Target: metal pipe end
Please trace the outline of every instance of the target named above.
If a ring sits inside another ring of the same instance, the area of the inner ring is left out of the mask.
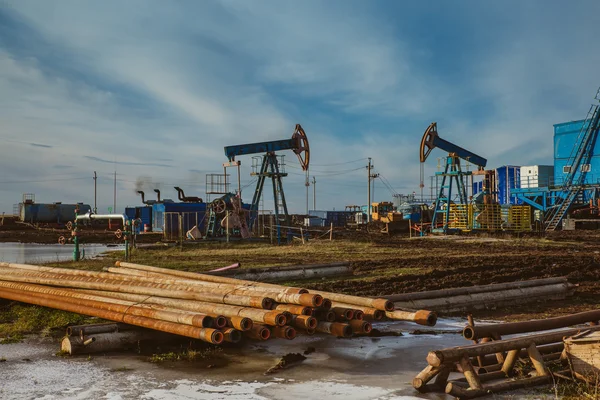
[[[203,317],[201,321],[202,321],[202,327],[209,328],[211,328],[215,326],[215,318],[207,315]]]
[[[221,331],[210,328],[203,328],[200,332],[199,339],[201,339],[210,343],[215,344],[220,344],[224,341],[224,336],[222,332]]]
[[[260,340],[265,340],[269,339],[271,335],[271,331],[267,328],[266,327],[262,327],[259,329],[258,336],[262,339]]]
[[[332,301],[330,299],[324,298],[322,303],[321,308],[328,310],[332,308]]]
[[[323,303],[324,299],[321,295],[317,294],[315,294],[313,300],[313,307],[321,307]]]
[[[311,316],[307,318],[306,317],[305,325],[306,325],[308,329],[316,329],[316,327],[318,323],[317,319]]]
[[[354,319],[357,320],[363,320],[364,318],[364,312],[360,310],[354,310]]]
[[[324,318],[326,322],[333,322],[336,320],[336,316],[334,312],[329,310],[330,311],[327,311]]]
[[[223,315],[219,315],[213,318],[213,320],[214,326],[219,329],[220,329],[226,326],[227,325],[227,321],[226,317],[222,316]],[[211,318],[213,317],[208,317]]]
[[[285,338],[289,340],[293,340],[296,336],[297,334],[295,329],[291,327],[288,326],[283,328],[286,330],[284,332]]]
[[[348,320],[348,321],[353,319],[354,317],[354,311],[351,309],[346,309],[348,310],[344,310],[343,314],[344,318]]]
[[[268,313],[267,312],[263,318],[263,322],[266,324],[276,326],[282,326],[286,325],[287,320],[286,316],[282,313],[274,311],[271,312]]]
[[[276,304],[275,300],[271,298],[266,297],[262,299],[261,303],[261,307],[264,309],[269,310],[273,308]]]
[[[474,327],[469,325],[468,325],[463,330],[462,334],[465,339],[469,340],[473,340],[473,339],[475,336]]]
[[[253,321],[249,318],[243,317],[239,322],[239,324],[240,330],[245,331],[252,329],[253,325]]]
[[[313,312],[312,308],[308,307],[303,307],[302,312],[301,314],[307,316],[312,316]]]
[[[393,311],[395,307],[393,302],[389,300],[385,299],[375,299],[373,302],[373,308],[375,308],[379,310],[389,311]]]
[[[120,261],[116,261],[115,264],[116,267],[120,267],[121,265],[120,266],[121,262]]]
[[[214,344],[220,344],[223,342],[224,338],[224,336],[222,332],[218,331],[214,331],[211,335],[211,342]]]
[[[291,312],[287,311],[282,311],[282,314],[285,316],[286,320],[285,324],[283,325],[287,325],[291,323],[293,318],[293,314]]]
[[[372,324],[366,321],[363,321],[362,330],[363,328],[364,333],[368,334],[371,333],[372,329]]]
[[[424,310],[418,310],[415,314],[415,321],[417,324],[429,326],[435,326],[435,325],[437,321],[437,315],[435,312]]]
[[[306,333],[306,334],[311,336],[315,334],[316,330],[317,329],[307,329],[303,332],[305,333]]]
[[[330,329],[331,333],[339,337],[350,337],[353,335],[353,331],[352,327],[348,324],[342,323],[332,323]]]
[[[233,343],[237,343],[241,341],[242,337],[242,333],[234,328],[230,328],[224,331],[223,332],[224,340],[227,342]]]
[[[307,289],[301,288],[295,291],[297,292],[295,293],[300,294],[306,294],[310,292]]]

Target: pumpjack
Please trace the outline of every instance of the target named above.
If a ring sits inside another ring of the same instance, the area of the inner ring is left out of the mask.
[[[290,221],[282,183],[282,178],[288,174],[281,170],[276,151],[292,150],[298,157],[302,170],[307,171],[309,166],[310,154],[309,143],[305,132],[299,123],[297,124],[291,138],[287,139],[246,144],[227,146],[224,148],[225,154],[228,158],[229,162],[235,161],[235,156],[263,153],[261,166],[259,172],[252,174],[258,177],[258,179],[250,209],[250,222],[249,227],[252,229],[258,215],[259,204],[266,179],[270,178],[272,182],[274,203],[274,211],[277,228],[277,237],[279,242],[281,239],[281,226],[286,227],[290,226]]]
[[[465,185],[465,177],[472,175],[472,171],[462,171],[460,163],[460,159],[465,160],[477,166],[480,174],[485,175],[484,182],[484,193],[486,193],[486,198],[484,202],[489,204],[494,202],[493,178],[494,180],[493,171],[484,171],[487,161],[486,159],[476,154],[446,140],[442,139],[438,134],[437,127],[437,122],[432,122],[426,130],[423,136],[420,147],[420,158],[421,166],[425,162],[433,149],[438,148],[448,152],[446,159],[444,172],[437,172],[436,175],[442,176],[442,182],[435,203],[432,219],[432,232],[450,233],[451,229],[449,229],[450,219],[450,208],[454,188],[460,204],[468,204],[467,193]],[[441,229],[437,226],[441,224]]]

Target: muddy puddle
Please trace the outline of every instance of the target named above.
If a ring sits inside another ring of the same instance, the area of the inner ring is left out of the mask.
[[[307,399],[446,399],[443,395],[430,394],[422,395],[414,391],[410,383],[415,374],[426,366],[425,357],[430,349],[466,344],[459,334],[409,334],[416,326],[406,323],[379,323],[379,329],[385,331],[403,331],[403,336],[389,336],[340,339],[328,336],[303,336],[291,341],[277,339],[266,342],[249,342],[238,347],[225,347],[220,355],[228,361],[214,364],[182,362],[149,363],[148,358],[132,354],[113,354],[64,358],[56,356],[59,345],[51,339],[29,339],[27,343],[0,345],[0,359],[6,360],[0,363],[0,398],[5,399],[169,399],[285,399],[297,397]],[[305,359],[271,374],[264,373],[277,364],[286,354],[302,353]],[[435,331],[458,331],[463,321],[441,320]]]

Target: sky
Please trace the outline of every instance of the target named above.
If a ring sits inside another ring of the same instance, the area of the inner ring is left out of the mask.
[[[23,193],[34,193],[38,202],[83,202],[94,205],[94,175],[97,171],[98,209],[105,212],[113,203],[114,172],[117,176],[117,210],[141,203],[135,190],[143,189],[154,199],[153,189],[160,188],[163,198],[177,198],[174,186],[181,186],[188,195],[206,198],[206,175],[223,173],[224,146],[290,138],[296,124],[302,124],[310,144],[310,164],[309,209],[316,191],[316,209],[341,209],[350,204],[367,205],[367,159],[371,156],[375,171],[374,200],[392,200],[392,193],[420,193],[419,144],[428,124],[437,121],[440,136],[488,159],[488,166],[553,164],[553,124],[584,118],[600,84],[596,16],[600,14],[600,2],[593,0],[566,1],[544,0],[489,2],[463,0],[459,1],[255,0],[174,1],[0,0],[0,212],[11,213]],[[289,211],[303,214],[307,200],[306,176],[292,151],[283,151],[287,175],[283,182]],[[250,202],[254,192],[253,157],[240,155],[243,200]],[[443,151],[435,148],[425,164],[425,194],[429,194],[429,176],[434,174]],[[272,196],[265,195],[263,208],[272,209]],[[268,183],[264,193],[273,193]]]

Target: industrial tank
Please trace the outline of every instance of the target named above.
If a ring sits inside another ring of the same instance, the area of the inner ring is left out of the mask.
[[[66,223],[66,222],[75,220],[75,211],[76,207],[79,207],[79,214],[85,214],[91,211],[90,205],[81,203],[75,204],[49,203],[51,204],[39,203],[19,203],[19,217],[22,222],[35,223]]]

